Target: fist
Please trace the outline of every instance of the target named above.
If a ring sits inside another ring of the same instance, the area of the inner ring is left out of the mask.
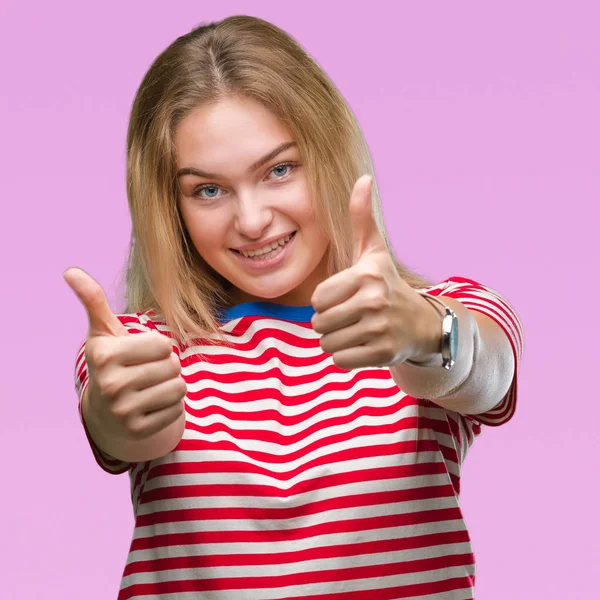
[[[75,293],[85,308],[89,318],[89,332],[85,349],[85,355],[89,376],[88,387],[82,399],[82,410],[86,422],[93,422],[104,439],[134,441],[148,439],[185,416],[184,400],[187,390],[186,384],[181,374],[180,360],[174,352],[169,338],[157,332],[130,334],[110,308],[102,287],[91,277],[81,269],[69,269],[63,275],[67,283]]]

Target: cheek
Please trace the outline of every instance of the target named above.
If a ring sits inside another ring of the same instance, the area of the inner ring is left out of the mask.
[[[300,225],[308,226],[314,219],[312,213],[312,202],[308,186],[302,181],[298,186],[293,189],[290,194],[286,194],[282,199],[284,201],[280,203],[281,213],[282,211]]]
[[[194,245],[201,255],[205,255],[222,246],[224,238],[223,227],[217,215],[204,214],[200,211],[192,211],[188,209],[182,208],[181,213],[183,223]]]
[[[215,228],[206,226],[211,221],[196,210],[192,210],[188,207],[183,206],[180,211],[184,226],[187,230],[192,241],[200,253],[204,255],[204,249],[212,247],[215,234]]]
[[[213,252],[221,250],[225,240],[225,236],[216,223],[208,221],[201,223],[192,223],[190,228],[188,228],[192,240],[199,251],[203,254],[209,254]]]

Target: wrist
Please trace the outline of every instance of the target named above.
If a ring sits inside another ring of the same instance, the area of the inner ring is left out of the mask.
[[[98,450],[108,457],[112,457],[111,451],[107,450],[109,446],[108,441],[104,435],[101,425],[98,421],[97,414],[93,409],[91,382],[84,391],[81,400],[81,415],[83,424],[88,436]]]
[[[406,360],[390,368],[393,379],[402,390],[415,397],[429,399],[435,401],[454,391],[468,379],[472,370],[474,350],[474,337],[477,333],[477,322],[470,310],[455,299],[444,297],[442,301],[454,311],[457,317],[459,330],[458,337],[458,346],[454,366],[449,370],[442,368],[441,343],[437,353],[430,353],[431,365],[412,364]],[[419,354],[414,355],[426,358],[427,354],[427,349],[424,343]],[[438,335],[441,336],[441,320],[438,314],[437,321]],[[433,368],[420,368],[423,366],[430,366]]]
[[[442,345],[442,331],[440,314],[430,301],[420,294],[422,309],[421,315],[417,320],[420,331],[418,338],[420,341],[419,346],[416,352],[408,358],[409,361],[417,363],[421,366],[426,366],[439,363]]]

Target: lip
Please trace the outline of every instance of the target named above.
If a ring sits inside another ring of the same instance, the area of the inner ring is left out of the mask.
[[[283,262],[291,252],[290,248],[294,243],[297,235],[294,235],[290,241],[288,241],[279,254],[273,258],[269,259],[259,259],[247,258],[242,254],[231,249],[232,254],[247,268],[253,270],[264,270],[274,268]]]
[[[259,243],[250,244],[238,247],[232,248],[230,249],[239,251],[242,250],[246,251],[258,249],[268,244],[285,237],[295,232],[297,230],[290,230],[289,232],[270,237],[263,241]]]

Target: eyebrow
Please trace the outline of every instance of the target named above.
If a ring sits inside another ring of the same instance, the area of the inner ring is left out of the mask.
[[[250,173],[258,169],[281,153],[288,149],[288,148],[297,146],[296,141],[292,141],[281,144],[277,147],[251,165],[248,171]],[[185,167],[177,170],[177,176],[178,178],[185,175],[192,175],[209,179],[218,179],[222,177],[221,175],[204,171],[193,167]]]

